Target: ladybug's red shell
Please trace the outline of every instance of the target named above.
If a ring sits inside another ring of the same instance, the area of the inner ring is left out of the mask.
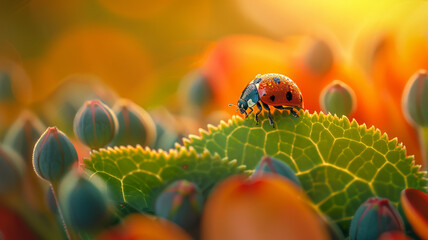
[[[259,82],[257,87],[259,96],[261,101],[269,105],[274,106],[287,106],[298,107],[303,108],[303,98],[301,93],[298,87],[292,80],[285,76],[280,74],[271,73],[259,76],[262,80]]]

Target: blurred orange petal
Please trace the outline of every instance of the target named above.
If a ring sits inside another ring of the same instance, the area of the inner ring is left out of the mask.
[[[412,227],[417,234],[423,239],[428,239],[428,194],[416,189],[409,189],[402,190],[401,197],[401,201],[403,208],[405,214]]]
[[[115,227],[102,233],[101,235],[96,238],[99,240],[137,240],[141,239],[160,240],[191,240],[192,238],[183,230],[174,224],[164,219],[160,219],[145,215],[141,214],[134,214],[125,218],[120,226]]]
[[[159,0],[155,1],[143,0],[124,0],[120,1],[114,0],[98,0],[100,4],[101,4],[111,12],[123,17],[134,19],[144,19],[152,17],[157,14],[161,13],[164,9],[171,5],[176,1],[174,0]]]
[[[59,81],[72,74],[92,74],[99,77],[110,87],[116,90],[118,94],[125,95],[130,98],[138,94],[142,100],[147,99],[152,92],[155,82],[150,79],[151,69],[150,57],[146,52],[138,41],[134,37],[116,29],[107,27],[88,27],[70,30],[61,35],[50,47],[41,65],[33,70],[33,74],[39,83],[37,86],[38,97],[42,97],[55,88]],[[144,94],[138,91],[141,85],[144,85]]]
[[[327,231],[323,226],[321,220],[309,205],[309,201],[305,195],[289,181],[279,176],[269,175],[251,179],[248,180],[245,176],[235,176],[231,177],[219,184],[209,198],[205,206],[202,219],[202,238],[208,240],[225,240],[244,239],[248,240],[265,239],[309,239],[313,240],[320,239],[328,239]]]

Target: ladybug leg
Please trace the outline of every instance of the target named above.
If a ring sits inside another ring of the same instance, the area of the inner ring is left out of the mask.
[[[257,106],[259,110],[255,115],[256,123],[258,125],[259,121],[258,118],[259,113],[260,114],[262,110],[262,106],[261,106],[260,102],[257,102]]]
[[[274,125],[271,115],[271,113],[269,105],[266,105],[268,104],[262,102],[263,107],[268,111],[268,117],[270,125],[274,128],[275,128]]]
[[[250,107],[249,106],[250,110],[246,116],[246,118],[250,115],[251,115],[254,109],[252,107]]]
[[[297,118],[299,117],[299,116],[296,111],[295,112],[293,107],[286,107],[283,109],[289,110],[292,115]]]

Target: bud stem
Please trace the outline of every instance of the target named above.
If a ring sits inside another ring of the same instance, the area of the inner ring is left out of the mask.
[[[71,239],[70,234],[63,215],[62,210],[58,201],[57,194],[58,185],[57,184],[52,182],[53,183],[50,183],[54,199],[57,206],[59,216],[61,221],[62,221],[64,229],[66,235],[68,240],[72,240],[72,237]]]
[[[419,135],[419,139],[422,155],[422,169],[426,170],[428,166],[427,167],[428,159],[428,127],[421,127],[418,129]]]

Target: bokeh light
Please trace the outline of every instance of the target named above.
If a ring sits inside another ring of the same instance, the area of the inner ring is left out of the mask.
[[[404,145],[409,156],[413,154],[415,163],[427,170],[428,152],[428,131],[426,126],[412,125],[406,118],[404,89],[410,78],[420,70],[428,70],[428,1],[422,0],[347,0],[256,1],[242,0],[159,0],[155,1],[141,0],[5,0],[0,2],[0,144],[4,144],[6,134],[23,113],[30,112],[45,126],[56,126],[68,136],[78,152],[79,164],[83,165],[83,159],[90,156],[90,149],[78,141],[73,132],[74,115],[86,100],[98,99],[111,109],[121,99],[127,99],[127,104],[144,113],[145,126],[150,125],[148,141],[140,140],[138,133],[132,134],[135,141],[129,143],[122,139],[123,145],[142,142],[154,149],[168,150],[181,143],[183,137],[199,133],[200,128],[207,129],[208,124],[218,125],[222,119],[226,121],[239,112],[228,104],[237,104],[243,90],[257,74],[278,73],[290,77],[299,87],[303,96],[304,108],[311,113],[323,111],[320,96],[324,88],[333,82],[339,81],[350,88],[353,96],[348,118],[368,127],[374,126]],[[47,211],[42,198],[49,186],[31,179],[25,181],[28,200],[22,200],[26,206],[40,212]],[[165,225],[148,217],[136,219],[134,224],[151,223],[162,229]],[[15,217],[1,200],[0,210]],[[428,102],[422,102],[418,106],[428,109]],[[25,236],[32,240],[32,234],[25,231]],[[13,236],[17,231],[10,231],[8,236]],[[30,224],[30,229],[37,228],[36,224]],[[115,230],[124,231],[125,227]]]

